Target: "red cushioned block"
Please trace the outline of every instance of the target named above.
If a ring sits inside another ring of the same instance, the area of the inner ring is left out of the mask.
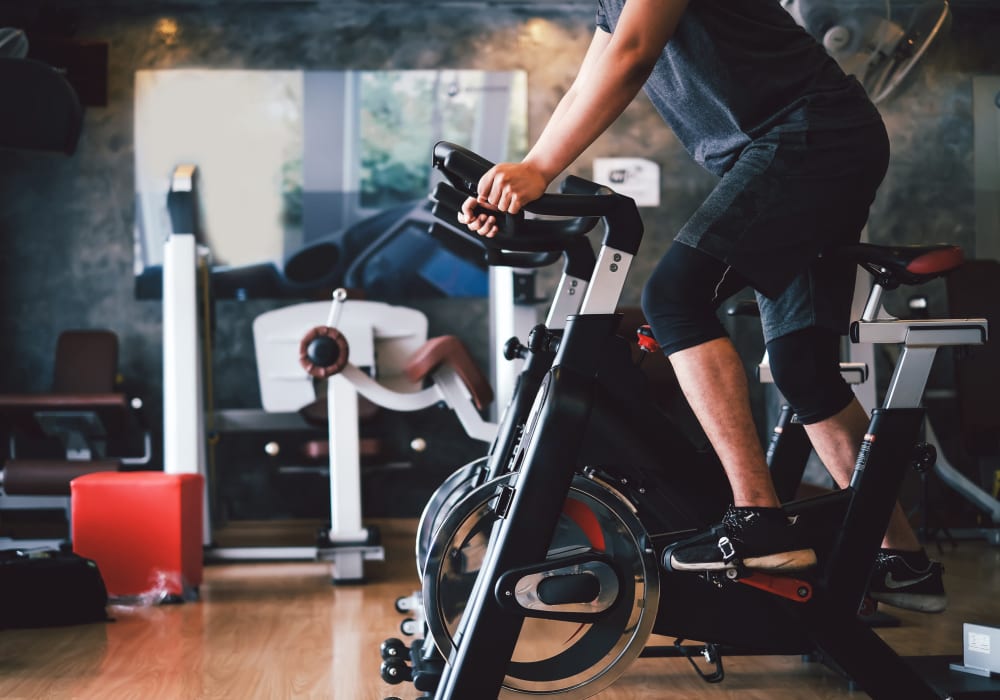
[[[73,479],[70,484],[73,551],[95,561],[103,577],[110,596],[117,597],[155,595],[162,592],[174,596],[186,597],[202,583],[203,476],[195,474],[167,474],[160,472],[103,472],[89,474]]]

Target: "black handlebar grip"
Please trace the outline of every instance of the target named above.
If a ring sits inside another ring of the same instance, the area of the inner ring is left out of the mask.
[[[613,190],[604,185],[599,184],[574,175],[569,175],[564,179],[560,185],[560,192],[564,194],[584,195],[613,194]]]
[[[595,226],[598,218],[604,218],[608,226],[605,237],[610,246],[633,255],[637,253],[643,230],[642,221],[634,201],[607,188],[586,181],[581,178],[573,178],[566,187],[575,194],[545,194],[524,206],[516,216],[496,214],[498,226],[502,233],[485,244],[489,247],[523,251],[543,251],[561,249],[558,238],[585,233]],[[484,173],[492,167],[493,163],[453,143],[442,141],[436,144],[433,151],[433,166],[442,171],[454,188],[468,196],[476,196],[479,181]],[[523,219],[523,212],[575,219],[573,224],[535,219]]]
[[[458,145],[442,140],[435,145],[433,153],[434,166],[441,170],[455,187],[464,192],[469,196],[477,196],[478,183],[481,177],[495,164]]]

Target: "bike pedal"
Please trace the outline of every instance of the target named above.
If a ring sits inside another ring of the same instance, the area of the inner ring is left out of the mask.
[[[701,576],[711,584],[717,588],[722,588],[727,584],[738,580],[745,570],[740,566],[733,566],[728,568],[718,570],[702,572]]]

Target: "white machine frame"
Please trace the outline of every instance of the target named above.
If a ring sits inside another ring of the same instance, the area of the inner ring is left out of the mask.
[[[442,402],[452,408],[469,436],[488,443],[494,437],[498,426],[481,418],[473,404],[471,395],[454,369],[444,364],[433,371],[431,384],[425,388],[410,381],[403,372],[407,360],[427,339],[427,319],[420,311],[373,301],[349,300],[338,289],[333,304],[326,302],[303,303],[260,314],[252,324],[264,411],[279,413],[296,411],[316,399],[313,380],[299,364],[299,344],[306,330],[322,324],[338,329],[348,341],[350,361],[343,370],[327,379],[326,396],[329,417],[331,526],[328,532],[329,545],[301,549],[297,554],[334,562],[335,581],[363,579],[363,560],[383,560],[385,550],[372,540],[372,532],[362,525],[358,399],[361,395],[377,405],[396,411],[417,411]],[[240,557],[240,552],[226,550],[228,558]]]

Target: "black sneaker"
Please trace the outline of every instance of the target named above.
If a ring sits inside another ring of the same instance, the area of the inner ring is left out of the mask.
[[[947,606],[947,599],[943,585],[943,568],[939,562],[928,560],[924,552],[904,552],[880,549],[869,582],[869,593],[874,600],[908,610],[930,613],[943,612]]]
[[[733,568],[740,563],[747,568],[782,572],[802,570],[816,564],[815,552],[802,544],[795,521],[786,516],[781,508],[762,508],[729,506],[720,524],[705,532],[669,546],[664,552],[663,565],[669,571],[709,571]]]

